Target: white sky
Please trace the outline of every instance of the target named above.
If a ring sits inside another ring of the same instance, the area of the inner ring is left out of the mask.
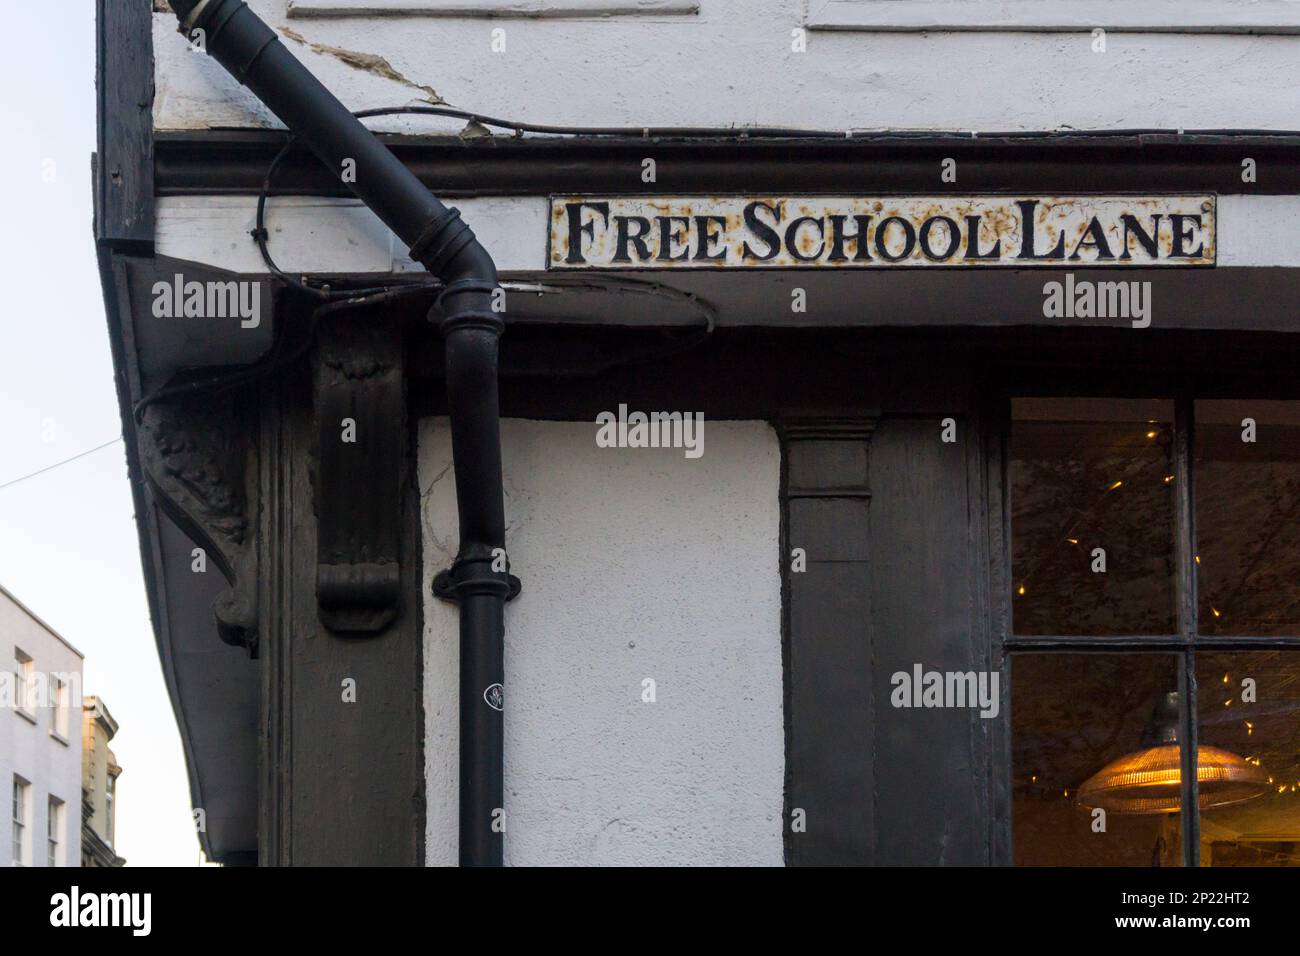
[[[108,441],[121,432],[92,234],[91,156],[95,148],[94,7],[92,0],[9,0],[0,41],[0,181],[5,186],[0,241],[0,272],[4,294],[0,310],[0,484]],[[86,655],[84,693],[101,696],[121,726],[112,746],[124,770],[119,785],[116,850],[132,865],[194,865],[200,861],[178,731],[162,678],[147,607],[123,448],[120,443],[0,492],[0,582]],[[44,183],[41,174],[46,160],[55,162],[56,182]],[[53,441],[42,440],[48,424],[53,425]]]

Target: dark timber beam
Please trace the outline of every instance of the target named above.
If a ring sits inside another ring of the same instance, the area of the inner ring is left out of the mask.
[[[302,363],[265,383],[261,400],[261,554],[267,572],[260,579],[263,686],[259,861],[264,865],[423,865],[424,834],[421,571],[415,441],[402,396],[402,329],[379,314],[347,317],[365,332],[323,326],[312,369]],[[343,443],[341,418],[355,418],[357,443]],[[372,431],[383,417],[391,439],[376,447]],[[322,401],[319,385],[337,376],[343,378]],[[320,586],[335,600],[318,606]],[[365,351],[352,336],[366,335]]]
[[[98,131],[94,169],[95,235],[97,243],[122,251],[147,253],[152,250],[154,227],[153,99],[154,95],[151,0],[97,0],[97,57],[96,80]]]

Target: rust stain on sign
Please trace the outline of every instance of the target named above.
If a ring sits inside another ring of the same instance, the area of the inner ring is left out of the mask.
[[[1127,267],[1214,266],[1216,250],[1215,197],[1206,195],[1041,197],[1015,195],[962,197],[764,197],[742,196],[637,197],[555,196],[551,198],[548,264],[550,269],[743,268],[1079,266]]]

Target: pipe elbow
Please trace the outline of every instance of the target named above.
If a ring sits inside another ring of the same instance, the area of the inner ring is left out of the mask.
[[[435,305],[435,310],[442,313],[440,328],[445,337],[462,330],[473,329],[487,331],[498,337],[504,329],[503,305],[499,300],[499,288],[496,267],[492,257],[470,232],[469,239],[435,275],[443,281],[444,287]]]
[[[463,279],[481,279],[487,281],[495,289],[497,282],[497,272],[495,263],[487,249],[471,234],[472,241],[463,247],[449,265],[443,278],[448,284]]]

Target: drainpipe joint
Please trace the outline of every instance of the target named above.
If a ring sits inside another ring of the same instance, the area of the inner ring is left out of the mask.
[[[443,600],[457,603],[466,597],[474,595],[496,596],[508,602],[520,593],[521,583],[519,578],[508,572],[509,565],[502,549],[479,543],[465,543],[452,566],[438,573],[435,577],[432,589],[435,596]],[[494,570],[494,565],[499,566],[503,561],[508,570],[503,572]]]

